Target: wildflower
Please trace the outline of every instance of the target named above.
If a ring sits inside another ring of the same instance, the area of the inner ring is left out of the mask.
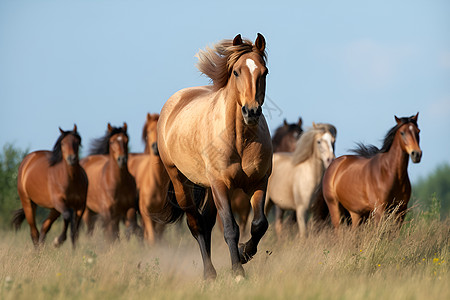
[[[439,258],[434,258],[433,261],[433,263],[437,263],[439,260]]]
[[[381,267],[381,264],[376,265],[379,267]]]
[[[364,250],[361,249],[358,251],[362,252]]]
[[[62,275],[62,273],[58,273],[60,272],[56,273],[56,277],[57,275],[58,277]]]
[[[11,276],[6,276],[5,279],[5,283],[8,284],[12,283],[13,280]]]

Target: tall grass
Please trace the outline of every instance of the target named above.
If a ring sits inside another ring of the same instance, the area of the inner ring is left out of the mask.
[[[399,231],[393,220],[387,219],[379,226],[368,223],[355,230],[343,228],[337,233],[331,229],[316,231],[311,225],[308,237],[301,240],[293,237],[278,242],[271,227],[261,242],[257,255],[245,267],[247,278],[236,284],[231,273],[228,249],[219,230],[213,233],[213,260],[218,272],[218,280],[205,282],[202,278],[202,263],[198,247],[185,225],[168,227],[163,244],[153,247],[143,246],[135,239],[110,245],[104,242],[102,235],[98,230],[91,239],[81,234],[78,248],[73,252],[69,241],[61,249],[54,249],[50,243],[38,252],[33,248],[26,225],[17,234],[7,231],[0,231],[0,299],[194,299],[211,298],[218,299],[245,298],[359,299],[450,299],[449,275],[450,221],[425,218],[420,214],[412,217]],[[60,230],[57,226],[49,233],[48,241],[52,240]]]

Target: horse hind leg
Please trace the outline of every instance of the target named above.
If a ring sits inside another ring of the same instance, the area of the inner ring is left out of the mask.
[[[79,235],[79,229],[83,213],[84,212],[84,208],[82,209],[78,209],[72,214],[71,223],[71,236],[72,246],[74,250],[76,247],[76,243],[78,239]]]
[[[39,243],[42,244],[45,242],[45,239],[48,232],[52,226],[54,222],[60,215],[60,213],[55,209],[51,209],[48,216],[44,221],[42,225],[39,239]]]
[[[30,227],[30,232],[33,243],[36,248],[39,246],[39,232],[36,226],[35,218],[36,210],[36,204],[30,201],[26,202],[22,201],[25,217]]]

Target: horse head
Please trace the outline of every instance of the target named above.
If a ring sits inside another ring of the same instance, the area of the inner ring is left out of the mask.
[[[159,114],[152,114],[148,113],[147,116],[146,122],[143,129],[142,138],[143,140],[146,144],[144,153],[150,153],[150,148],[154,155],[159,155],[159,153],[157,145],[157,125],[159,118]]]
[[[128,151],[128,142],[127,127],[127,123],[124,122],[123,128],[116,128],[112,127],[110,123],[108,123],[108,134],[110,135],[109,142],[109,152],[113,157],[115,161],[117,161],[119,167],[121,168],[127,165]]]
[[[418,117],[418,113],[414,116],[408,118],[406,122],[396,116],[395,117],[397,124],[398,128],[397,132],[400,136],[400,143],[403,151],[407,153],[410,156],[413,163],[420,163],[422,155],[422,151],[419,145],[419,135],[420,131],[417,124]]]
[[[241,107],[242,116],[246,125],[253,126],[257,124],[262,112],[262,106],[264,102],[266,85],[266,78],[268,71],[265,61],[265,45],[266,43],[264,38],[259,32],[257,38],[252,48],[252,51],[248,51],[238,57],[236,61],[232,65],[229,81],[229,85],[235,88],[237,94],[238,102]],[[249,46],[242,39],[240,34],[233,39],[233,47],[238,49],[244,45]],[[229,64],[234,59],[230,58],[228,62]]]
[[[333,136],[327,131],[326,131],[316,135],[316,139],[315,141],[317,149],[318,152],[325,168],[329,168],[328,167],[334,159],[335,157],[333,143]]]

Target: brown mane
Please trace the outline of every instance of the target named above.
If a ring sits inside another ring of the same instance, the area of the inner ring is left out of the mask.
[[[217,90],[223,87],[227,84],[230,75],[234,65],[243,54],[253,52],[259,53],[266,63],[266,53],[258,50],[252,42],[246,39],[242,39],[242,44],[233,46],[233,40],[226,39],[212,46],[212,48],[206,46],[205,50],[200,50],[196,55],[199,61],[196,65],[200,72],[201,72],[207,76],[212,80],[214,89]]]

